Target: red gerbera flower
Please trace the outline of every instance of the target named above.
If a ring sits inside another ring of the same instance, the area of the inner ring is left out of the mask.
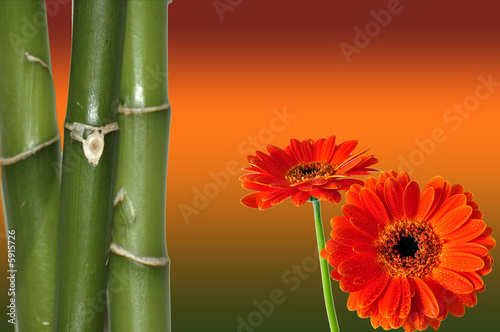
[[[327,139],[322,138],[317,141],[311,140],[299,141],[293,138],[290,145],[283,150],[278,147],[267,145],[268,154],[256,150],[256,155],[247,156],[251,167],[243,168],[253,173],[241,175],[242,185],[246,189],[258,191],[242,198],[241,202],[248,207],[266,209],[271,207],[290,197],[295,205],[299,206],[305,203],[311,196],[321,200],[337,203],[342,199],[338,190],[348,190],[352,184],[364,182],[348,177],[354,175],[366,175],[370,171],[376,170],[368,167],[378,162],[373,156],[362,156],[367,150],[352,154],[357,144],[356,140],[347,141],[335,146],[335,135]]]
[[[343,216],[334,217],[331,222],[333,228],[332,237],[321,254],[335,269],[331,274],[332,278],[339,281],[342,290],[350,293],[347,305],[350,310],[356,310],[361,318],[370,317],[373,328],[381,326],[385,329],[404,327],[405,331],[424,330],[429,326],[437,330],[448,313],[457,316],[463,316],[466,307],[473,307],[477,302],[476,294],[485,290],[481,276],[490,273],[493,259],[489,252],[495,245],[495,240],[491,237],[492,229],[485,224],[471,193],[465,192],[461,185],[451,185],[440,177],[435,177],[420,191],[418,184],[410,179],[407,173],[383,172],[378,179],[368,178],[363,186],[354,184],[346,194],[346,203],[342,208]]]

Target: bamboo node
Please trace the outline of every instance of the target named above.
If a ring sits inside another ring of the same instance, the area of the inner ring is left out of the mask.
[[[132,108],[126,107],[120,104],[118,107],[118,113],[121,113],[126,115],[135,114],[141,114],[148,113],[165,110],[170,108],[170,104],[166,102],[166,104],[156,106],[141,108]]]
[[[129,259],[143,265],[154,267],[159,267],[168,265],[169,261],[169,257],[159,257],[141,256],[114,243],[111,243],[110,248],[110,252],[115,254]]]
[[[124,187],[121,187],[117,193],[115,198],[114,200],[113,207],[115,207],[116,208],[119,203],[124,201],[125,197],[127,194],[126,189],[125,191]]]
[[[30,54],[27,50],[25,53],[26,58],[31,62],[35,62],[38,63],[50,71],[50,69],[48,65],[40,58]]]
[[[114,223],[114,227],[117,228],[127,224],[133,223],[136,218],[135,210],[132,202],[127,192],[123,186],[117,193],[115,197],[113,207],[117,210],[117,215],[115,215]]]
[[[42,149],[55,143],[59,141],[59,135],[57,135],[57,136],[31,149],[21,153],[13,157],[9,158],[0,158],[0,164],[4,166],[11,165],[16,163],[27,158],[28,157],[36,153]]]
[[[114,122],[101,127],[95,127],[75,122],[73,123],[65,123],[64,127],[71,131],[70,136],[73,140],[81,142],[85,156],[90,163],[97,165],[102,154],[104,149],[104,136],[109,133],[115,131],[119,130],[118,123]],[[86,139],[82,138],[85,130],[89,130],[93,132],[88,135]]]

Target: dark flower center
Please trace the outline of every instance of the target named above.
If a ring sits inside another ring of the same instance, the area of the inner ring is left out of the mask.
[[[294,166],[287,171],[285,175],[285,179],[290,183],[297,183],[316,178],[326,178],[334,174],[335,174],[336,168],[335,166],[329,163],[315,161],[313,162],[304,163]]]
[[[413,237],[409,236],[404,236],[399,238],[399,240],[396,246],[393,248],[395,252],[399,253],[401,257],[410,257],[415,258],[415,254],[417,253],[419,249],[418,242]]]
[[[432,269],[439,264],[439,257],[442,247],[437,236],[431,226],[427,223],[420,223],[404,220],[395,222],[382,231],[377,242],[377,247],[378,255],[384,269],[392,276],[399,276],[420,277],[430,273]]]

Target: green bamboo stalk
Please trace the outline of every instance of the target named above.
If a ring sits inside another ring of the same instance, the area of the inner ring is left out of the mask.
[[[165,235],[165,214],[168,141],[171,114],[167,91],[167,11],[169,0],[158,1],[129,1],[127,15],[121,88],[121,105],[119,111],[120,136],[115,205],[112,252],[110,259],[109,299],[110,332],[170,331],[170,294],[169,261],[167,253]]]
[[[106,132],[103,127],[114,129],[111,125],[117,121],[116,111],[118,104],[126,4],[126,1],[99,1],[75,0],[73,6],[73,36],[68,103],[65,124],[62,173],[60,237],[58,275],[58,290],[56,300],[56,331],[102,331],[104,326],[109,250],[113,212],[112,208],[116,158],[117,131]],[[80,132],[72,126],[75,122],[90,126]],[[101,156],[99,153],[100,147],[104,148]],[[98,131],[92,127],[102,127]],[[85,155],[84,146],[88,149]]]
[[[60,185],[60,162],[61,154],[59,132],[57,125],[54,87],[51,68],[46,12],[44,0],[30,1],[0,1],[0,131],[2,167],[2,194],[9,252],[9,273],[10,281],[15,280],[15,314],[2,317],[16,323],[16,331],[53,331],[57,261],[57,236],[59,217]],[[13,292],[9,290],[9,296],[14,296]]]

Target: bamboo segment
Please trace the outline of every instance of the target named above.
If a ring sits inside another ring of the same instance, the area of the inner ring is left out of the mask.
[[[170,294],[169,261],[166,247],[165,227],[166,180],[169,128],[171,114],[167,91],[167,9],[169,0],[160,1],[129,1],[128,6],[121,87],[121,105],[119,109],[120,137],[113,231],[113,243],[111,247],[109,284],[108,288],[110,331],[122,332],[155,331],[170,331]]]
[[[100,1],[74,0],[73,11],[73,37],[69,92],[64,137],[64,151],[62,171],[60,240],[58,274],[58,288],[56,310],[56,331],[102,331],[104,324],[108,270],[107,263],[111,233],[112,216],[117,136],[117,115],[116,111],[118,103],[126,4],[126,1]]]
[[[16,331],[52,331],[54,327],[54,313],[57,263],[57,236],[59,217],[60,185],[60,143],[56,117],[54,84],[51,71],[48,32],[44,0],[32,1],[0,1],[0,129],[2,172],[2,192],[9,250],[9,278],[14,274],[15,284],[15,314],[2,317],[12,323],[16,322]],[[13,311],[7,308],[8,314]]]

